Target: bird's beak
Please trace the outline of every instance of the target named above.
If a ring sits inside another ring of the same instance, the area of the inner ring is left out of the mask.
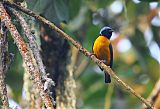
[[[111,30],[108,31],[113,32],[115,31],[111,29]]]

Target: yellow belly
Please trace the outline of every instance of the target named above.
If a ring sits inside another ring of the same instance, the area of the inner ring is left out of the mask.
[[[110,39],[109,41],[106,37],[102,36],[99,36],[95,41],[93,47],[93,52],[96,56],[97,58],[101,60],[105,60],[106,61],[105,64],[108,65],[110,64],[111,57],[110,54],[109,43],[110,45]]]

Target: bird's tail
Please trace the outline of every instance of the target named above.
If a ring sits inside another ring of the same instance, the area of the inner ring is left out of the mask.
[[[109,74],[105,72],[104,71],[105,75],[105,83],[111,83],[111,78]]]

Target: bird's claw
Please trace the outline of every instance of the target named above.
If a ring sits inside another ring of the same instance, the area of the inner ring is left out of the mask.
[[[108,61],[104,60],[100,60],[101,63],[106,63]]]
[[[91,57],[92,55],[96,55],[94,53],[90,53],[89,56]]]

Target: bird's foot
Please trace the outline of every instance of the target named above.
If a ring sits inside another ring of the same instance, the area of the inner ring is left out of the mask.
[[[94,53],[90,53],[89,56],[91,57],[92,55],[96,55]]]
[[[101,63],[106,63],[108,61],[104,60],[100,60]]]

